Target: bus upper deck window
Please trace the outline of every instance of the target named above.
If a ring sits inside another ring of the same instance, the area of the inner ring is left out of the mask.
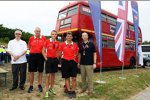
[[[116,19],[114,17],[108,16],[107,17],[108,23],[115,25],[116,25]]]
[[[101,14],[102,20],[102,21],[106,21],[106,15],[105,14]]]
[[[86,15],[91,16],[90,8],[86,6],[83,6],[83,4],[80,8],[80,13]]]
[[[60,42],[62,42],[62,35],[58,35],[57,40]]]
[[[134,26],[133,25],[129,25],[129,30],[134,31]]]
[[[65,11],[63,11],[59,12],[59,14],[58,18],[61,19],[66,17],[67,11],[66,9]]]
[[[68,9],[68,16],[70,16],[76,14],[77,14],[78,8],[78,6],[75,6]]]

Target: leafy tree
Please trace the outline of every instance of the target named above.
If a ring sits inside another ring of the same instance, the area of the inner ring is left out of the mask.
[[[144,45],[149,44],[150,44],[150,41],[144,41],[142,44]]]
[[[9,40],[14,39],[14,32],[17,30],[18,30],[22,31],[23,35],[22,34],[22,39],[27,42],[28,42],[29,38],[32,34],[28,32],[24,32],[23,30],[19,29],[15,28],[17,29],[14,29],[8,28],[3,26],[3,24],[0,24],[0,42],[3,43],[7,44]]]

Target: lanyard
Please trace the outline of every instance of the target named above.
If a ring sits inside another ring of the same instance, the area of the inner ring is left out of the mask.
[[[85,50],[90,47],[88,45],[87,42],[84,47],[84,44],[82,45],[84,50],[83,53],[84,57],[86,55]]]

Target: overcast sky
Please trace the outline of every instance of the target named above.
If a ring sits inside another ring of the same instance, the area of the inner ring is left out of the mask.
[[[2,24],[6,27],[13,28],[19,28],[27,32],[29,32],[33,33],[35,27],[37,26],[41,27],[43,36],[44,35],[49,35],[50,31],[54,29],[55,29],[56,21],[58,15],[58,11],[63,7],[68,4],[69,4],[69,1],[5,1],[0,1],[0,24]],[[150,41],[150,19],[149,21],[150,15],[149,11],[150,7],[150,1],[138,1],[139,9],[139,24],[141,28],[143,35],[143,41],[147,40]],[[101,3],[102,8],[106,10],[115,14],[117,14],[118,1],[102,1],[102,5]],[[131,5],[129,1],[128,18],[132,23],[132,18]],[[70,2],[74,2],[72,1],[70,1]]]

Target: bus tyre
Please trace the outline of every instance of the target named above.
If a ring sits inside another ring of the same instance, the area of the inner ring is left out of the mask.
[[[145,68],[145,65],[142,65],[144,66],[140,66],[143,68]]]
[[[133,68],[134,68],[136,63],[135,58],[132,57],[130,60],[130,67]]]
[[[148,66],[150,66],[150,61],[147,61],[146,64]]]

